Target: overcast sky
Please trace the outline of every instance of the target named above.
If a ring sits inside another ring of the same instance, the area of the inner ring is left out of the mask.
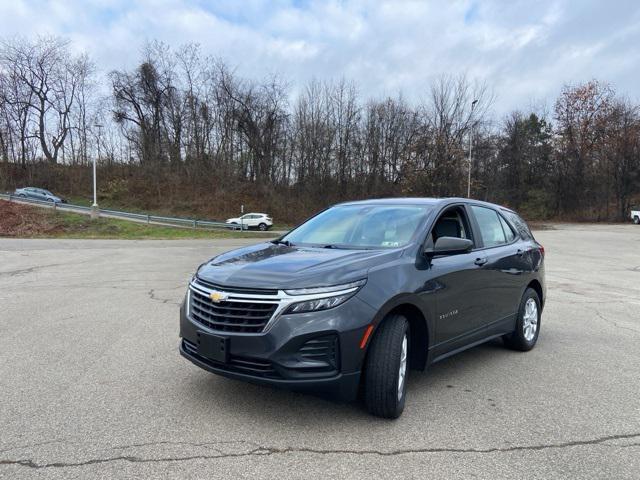
[[[415,100],[424,97],[430,81],[438,75],[466,73],[470,78],[486,81],[493,89],[497,99],[494,110],[499,114],[513,108],[525,109],[533,102],[551,102],[563,84],[582,82],[594,78],[611,82],[618,92],[640,100],[640,1],[535,0],[527,1],[406,1],[346,0],[340,1],[264,0],[192,0],[188,1],[166,0],[70,0],[64,1],[0,0],[0,36],[57,34],[71,39],[75,49],[88,51],[102,73],[117,68],[131,68],[140,57],[141,47],[146,40],[159,39],[176,46],[188,42],[200,42],[204,51],[223,58],[243,75],[257,79],[277,72],[295,87],[312,78],[345,78],[357,82],[362,96],[396,95],[400,90],[407,99]]]

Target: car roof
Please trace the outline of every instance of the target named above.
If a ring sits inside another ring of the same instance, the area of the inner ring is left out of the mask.
[[[425,205],[437,207],[445,206],[449,204],[460,203],[466,203],[480,205],[511,211],[511,210],[505,207],[495,204],[474,199],[455,197],[393,197],[389,198],[384,198],[353,201],[340,203],[339,205]]]

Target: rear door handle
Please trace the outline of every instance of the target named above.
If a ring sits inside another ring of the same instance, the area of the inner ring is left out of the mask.
[[[474,262],[475,265],[481,266],[487,263],[488,260],[487,257],[478,257],[480,258],[476,258],[476,259]]]

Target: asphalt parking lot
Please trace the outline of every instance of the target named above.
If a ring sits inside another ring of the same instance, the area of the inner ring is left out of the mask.
[[[499,342],[490,343],[444,361],[410,378],[406,410],[397,422],[369,417],[358,405],[339,404],[319,398],[242,383],[208,374],[178,356],[178,306],[194,268],[213,254],[253,240],[182,241],[0,240],[0,478],[412,478],[640,478],[640,227],[629,225],[559,225],[535,234],[546,249],[548,296],[538,347],[526,354],[505,350]]]

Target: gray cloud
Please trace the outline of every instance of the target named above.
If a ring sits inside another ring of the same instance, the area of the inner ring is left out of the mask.
[[[4,35],[58,34],[70,38],[77,49],[89,51],[102,71],[132,67],[139,58],[141,47],[146,40],[159,39],[176,46],[188,42],[199,42],[205,52],[221,57],[236,67],[241,74],[256,78],[277,72],[298,86],[312,78],[344,77],[357,83],[364,96],[396,95],[399,90],[409,99],[417,100],[426,94],[430,81],[442,74],[466,74],[471,78],[486,81],[496,93],[495,111],[502,113],[512,108],[526,108],[532,100],[548,102],[555,97],[564,83],[574,83],[596,78],[613,83],[617,90],[637,100],[640,52],[640,3],[633,1],[458,1],[387,1],[365,0],[324,1],[177,1],[73,0],[61,1],[12,0],[0,2],[0,31]]]

